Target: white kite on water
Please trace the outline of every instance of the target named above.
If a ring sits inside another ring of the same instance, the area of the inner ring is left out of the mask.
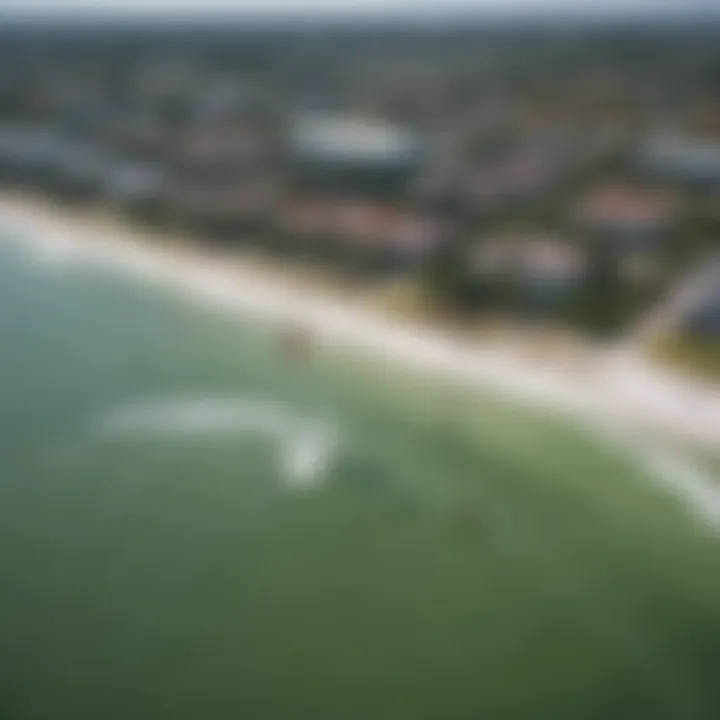
[[[279,468],[286,481],[296,487],[306,487],[316,484],[326,475],[337,453],[338,435],[336,428],[329,423],[305,416],[273,401],[246,397],[232,398],[217,398],[205,396],[191,397],[185,396],[126,403],[102,415],[94,428],[104,437],[116,440],[178,440],[212,438],[231,436],[267,438],[279,445]]]

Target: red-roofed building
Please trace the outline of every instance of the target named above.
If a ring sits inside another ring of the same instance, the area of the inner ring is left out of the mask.
[[[279,215],[278,229],[286,245],[319,250],[355,268],[373,271],[407,270],[425,261],[441,240],[441,226],[437,221],[418,212],[359,199],[336,200],[324,198],[309,200],[296,200],[288,202]]]
[[[564,296],[583,280],[588,266],[588,257],[584,247],[564,237],[542,234],[508,233],[479,240],[468,261],[476,277],[488,283],[510,283],[519,288],[529,298],[542,302]]]
[[[620,185],[606,185],[595,188],[579,200],[572,210],[572,218],[579,227],[596,237],[608,239],[629,250],[648,249],[654,247],[668,236],[680,219],[680,207],[676,194],[666,191]]]

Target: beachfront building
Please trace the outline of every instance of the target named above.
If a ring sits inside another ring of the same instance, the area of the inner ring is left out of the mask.
[[[320,260],[332,257],[334,249],[334,223],[336,199],[325,196],[297,196],[287,198],[280,204],[275,212],[271,242],[281,253],[301,258]]]
[[[203,235],[235,244],[256,243],[263,245],[265,236],[279,202],[280,189],[272,179],[261,177],[232,181],[190,177],[173,181],[168,197],[169,216],[174,223],[183,229],[198,232]]]
[[[55,166],[62,149],[62,138],[46,127],[39,125],[8,124],[0,128],[0,176],[8,183],[38,187],[47,185],[51,180]]]
[[[277,154],[272,135],[253,122],[235,119],[193,124],[177,134],[169,164],[172,169],[173,181],[168,203],[170,216],[186,226],[239,242],[258,239],[265,234],[281,190],[282,178],[277,166]]]
[[[680,203],[677,195],[671,191],[613,183],[594,187],[576,201],[570,209],[571,221],[585,234],[594,240],[610,242],[619,250],[625,252],[649,251],[658,249],[677,227],[680,220]]]
[[[17,123],[0,125],[0,181],[13,186],[24,186],[43,191],[68,199],[87,199],[97,197],[102,180],[113,166],[107,148],[92,140],[84,139],[44,126]]]
[[[566,237],[548,233],[528,233],[510,232],[481,238],[472,247],[468,256],[468,265],[478,286],[478,297],[490,303],[518,310],[525,315],[534,315],[552,312],[582,284],[588,269],[588,256],[581,244]]]
[[[170,186],[170,179],[165,169],[159,162],[118,160],[106,164],[100,186],[100,198],[114,208],[140,217],[155,218],[164,210]]]
[[[341,199],[329,196],[289,199],[282,207],[277,225],[277,233],[284,249],[298,256],[329,261],[334,267],[366,276],[380,276],[407,272],[420,266],[427,261],[442,240],[442,225],[437,219],[410,208],[356,198]]]
[[[103,184],[112,173],[114,163],[106,148],[96,142],[67,138],[57,149],[52,167],[48,173],[45,189],[57,196],[70,201],[89,201],[97,198],[102,194]]]
[[[339,201],[335,209],[333,233],[339,254],[342,258],[344,266],[361,273],[372,275],[384,275],[402,273],[415,269],[427,261],[442,240],[441,224],[436,219],[408,208],[366,201]]]

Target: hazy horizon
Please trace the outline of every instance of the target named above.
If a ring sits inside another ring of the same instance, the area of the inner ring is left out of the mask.
[[[114,0],[96,4],[85,0],[0,0],[0,19],[7,21],[63,22],[120,20],[125,22],[238,20],[266,23],[301,22],[387,21],[443,23],[469,19],[530,20],[548,21],[569,19],[578,21],[629,20],[657,21],[720,17],[720,3],[716,0],[684,0],[680,2],[607,0],[600,2],[593,0],[453,0],[442,4],[429,0],[297,0],[215,0],[201,4],[180,0],[156,0],[119,2]]]

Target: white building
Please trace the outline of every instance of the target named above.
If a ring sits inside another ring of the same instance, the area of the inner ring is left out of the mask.
[[[641,147],[639,161],[642,168],[654,174],[669,178],[687,181],[720,183],[720,140],[673,134],[661,134],[650,137]]]
[[[290,133],[290,149],[299,159],[322,163],[370,166],[401,166],[413,163],[419,156],[421,145],[419,137],[414,133],[391,123],[368,118],[309,114],[300,116],[293,124]]]

